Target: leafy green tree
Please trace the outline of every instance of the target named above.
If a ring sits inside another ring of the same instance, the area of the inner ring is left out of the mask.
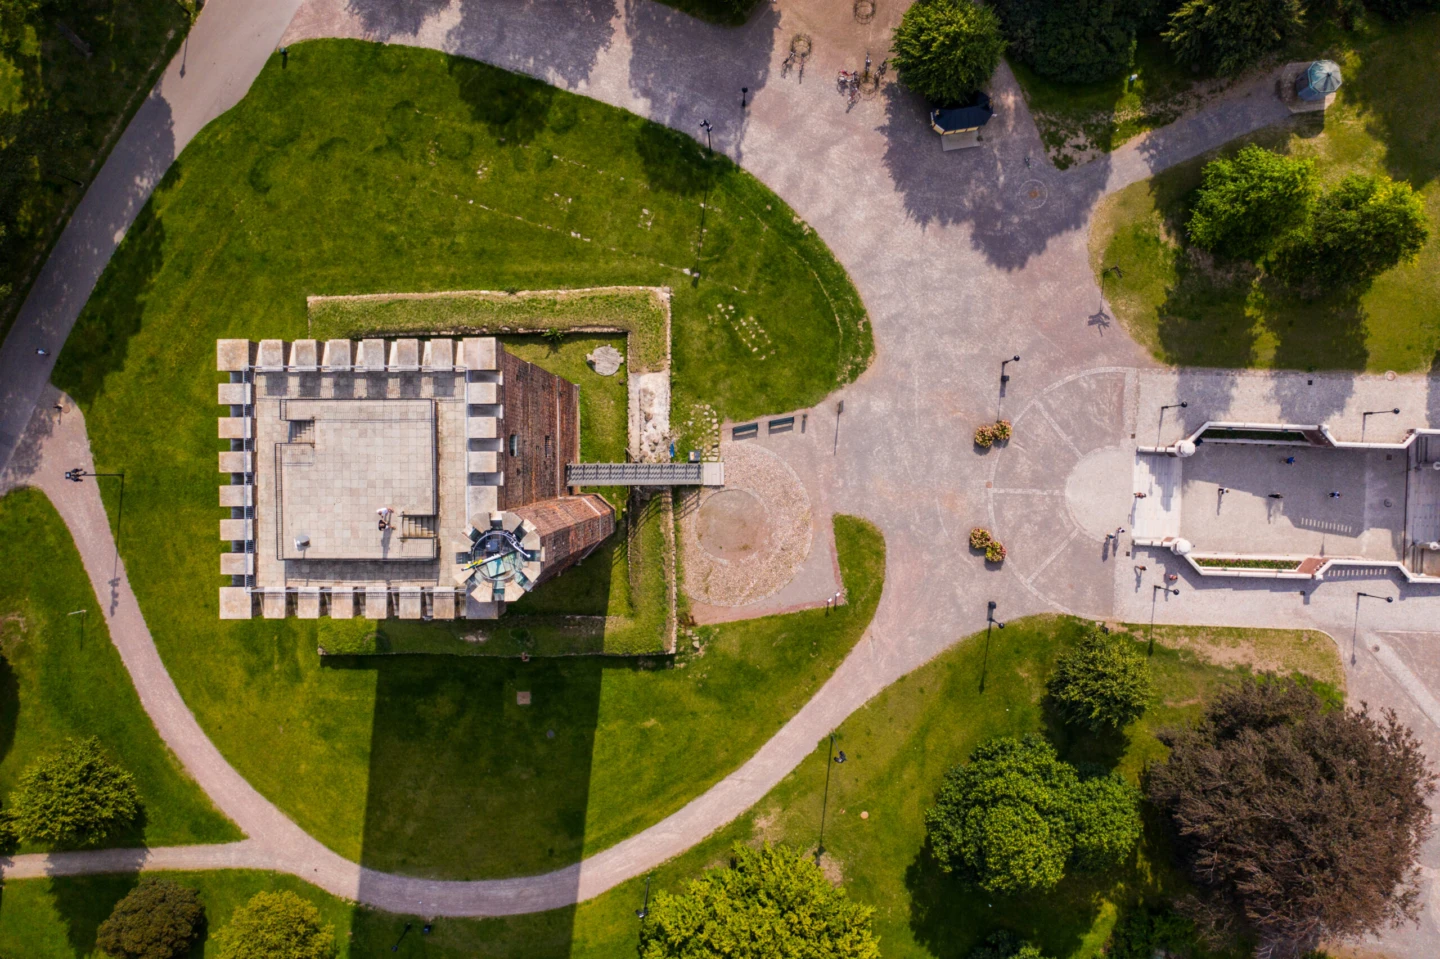
[[[872,908],[849,901],[843,890],[832,885],[814,863],[796,851],[767,844],[757,850],[738,843],[732,848],[730,867],[710,870],[701,879],[690,882],[684,894],[657,893],[640,930],[640,959],[708,959],[717,955],[733,959],[879,959],[878,941],[871,930]]]
[[[1187,227],[1191,241],[1205,250],[1233,259],[1257,259],[1271,250],[1283,236],[1303,225],[1313,205],[1318,185],[1313,161],[1284,156],[1251,144],[1241,149],[1233,158],[1217,158],[1205,166]]]
[[[1430,236],[1423,200],[1406,181],[1395,181],[1383,175],[1350,174],[1319,198],[1308,226],[1280,256],[1279,272],[1294,282],[1311,281],[1326,289],[1360,284],[1404,262],[1413,260]]]
[[[996,0],[994,6],[1001,20],[1008,52],[1043,76],[1065,83],[1091,83],[1125,73],[1133,64],[1139,15],[1133,0]]]
[[[98,928],[96,944],[104,953],[117,959],[170,959],[186,954],[203,932],[205,920],[204,909],[196,891],[168,880],[147,877],[118,902],[111,914]]]
[[[989,7],[980,7],[970,0],[921,0],[908,8],[893,36],[892,60],[903,83],[933,103],[963,103],[988,82],[1005,50],[998,17]]]
[[[956,873],[989,892],[1011,894],[1052,889],[1064,876],[1068,866],[1102,868],[1127,856],[1140,832],[1139,816],[1133,788],[1117,779],[1117,785],[1090,785],[1094,780],[1081,780],[1075,768],[1059,760],[1051,744],[1031,734],[1021,739],[1002,737],[978,745],[967,762],[950,770],[941,785],[936,802],[926,813],[927,838],[931,852],[943,871]],[[1130,799],[1122,802],[1128,788]]]
[[[1170,16],[1168,29],[1160,35],[1170,45],[1177,62],[1223,75],[1233,74],[1252,65],[1267,53],[1277,48],[1303,25],[1303,6],[1301,0],[1187,0]]]
[[[335,955],[334,935],[331,928],[322,924],[319,912],[312,903],[290,891],[258,893],[236,910],[230,922],[222,928],[214,938],[218,947],[218,959],[330,959]]]
[[[138,790],[130,773],[112,763],[103,753],[98,739],[71,740],[63,751],[36,761],[22,775],[12,802],[15,831],[24,840],[55,845],[76,846],[93,845],[135,822],[141,808]]]
[[[1194,728],[1166,731],[1160,738],[1171,750],[1165,762],[1151,766],[1147,782],[1150,799],[1164,812],[1176,832],[1180,856],[1203,895],[1191,912],[1210,930],[1245,932],[1259,940],[1258,955],[1297,955],[1322,941],[1343,942],[1376,933],[1387,926],[1415,920],[1420,907],[1417,859],[1431,832],[1430,801],[1437,783],[1415,735],[1387,709],[1378,720],[1367,712],[1327,704],[1315,691],[1290,679],[1268,676],[1221,689]]]
[[[1066,722],[1097,732],[1122,728],[1140,716],[1154,693],[1148,664],[1135,642],[1121,635],[1103,632],[1093,623],[1087,625],[1085,635],[1075,648],[1059,657],[1054,674],[1048,684],[1048,690],[1057,710]]]
[[[1137,788],[1117,775],[1096,774],[1082,779],[1077,785],[1069,813],[1074,845],[1072,860],[1076,867],[1091,872],[1102,872],[1122,864],[1135,848],[1140,838],[1142,824],[1139,812],[1140,794]]]
[[[1037,946],[1027,941],[1022,940],[1010,930],[998,930],[987,937],[983,943],[971,951],[967,959],[1046,959]]]

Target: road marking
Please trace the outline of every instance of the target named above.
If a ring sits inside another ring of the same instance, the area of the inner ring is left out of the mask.
[[[1026,579],[1027,583],[1031,582],[1061,555],[1061,554],[1079,534],[1081,530],[1072,527],[1071,532],[1060,544]]]
[[[1075,454],[1077,458],[1083,458],[1083,454],[1074,444],[1065,432],[1053,418],[1045,407],[1043,403],[1037,403],[1036,407],[1041,415],[1057,433],[1068,448]]]
[[[1418,677],[1409,669],[1395,652],[1377,634],[1370,634],[1373,654],[1381,666],[1405,691],[1416,705],[1436,727],[1440,729],[1440,703]]]

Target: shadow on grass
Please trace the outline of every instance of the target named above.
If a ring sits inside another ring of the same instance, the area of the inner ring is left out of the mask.
[[[911,904],[910,927],[917,941],[937,959],[964,959],[986,936],[999,929],[1007,929],[1041,946],[1045,955],[1064,956],[1074,954],[1091,928],[1101,907],[1101,898],[1113,883],[1113,877],[1069,876],[1053,891],[1026,896],[1010,897],[988,893],[954,875],[946,875],[925,846],[905,869],[904,882]]]
[[[541,132],[552,128],[551,109],[557,95],[556,88],[529,78],[499,70],[484,64],[452,56],[448,61],[451,76],[456,82],[459,95],[470,109],[472,119],[486,127],[495,139],[508,145],[525,145],[534,140]]]
[[[145,204],[131,226],[109,269],[105,271],[57,359],[52,375],[52,382],[67,393],[83,408],[89,408],[103,390],[106,377],[125,368],[130,339],[138,333],[143,323],[147,301],[156,278],[164,265],[165,226],[155,215],[153,201]],[[179,161],[173,164],[156,194],[179,180],[181,165]]]
[[[11,664],[4,656],[0,654],[0,760],[4,759],[9,753],[14,741],[19,713],[19,681]],[[3,629],[5,624],[0,624],[0,639],[4,638]]]
[[[1396,23],[1380,20],[1369,28],[1377,38],[1359,45],[1359,55],[1347,62],[1343,98],[1355,104],[1367,131],[1385,144],[1385,171],[1394,178],[1409,180],[1418,191],[1440,175],[1440,105],[1431,89],[1434,72],[1416,68],[1422,63],[1433,63],[1434,51],[1440,43],[1440,13],[1430,13]]]
[[[115,905],[139,883],[139,873],[126,873],[117,875],[74,877],[57,877],[50,880],[50,893],[56,909],[65,921],[68,940],[77,956],[89,956],[97,950],[95,945],[98,927],[111,914]]]

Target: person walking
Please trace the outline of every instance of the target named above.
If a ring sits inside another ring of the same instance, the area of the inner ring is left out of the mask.
[[[1342,493],[1338,491],[1333,491],[1329,493],[1329,498],[1334,499],[1338,499],[1342,497]]]
[[[1268,494],[1268,498],[1279,500],[1283,499],[1283,495],[1278,493],[1272,493]]]
[[[1134,492],[1134,499],[1142,499],[1146,498],[1148,494],[1144,492]]]
[[[47,350],[43,348],[37,348],[35,352],[39,356],[48,356],[49,354]]]
[[[1288,465],[1294,465],[1297,459],[1293,456],[1288,456],[1284,462]]]
[[[379,518],[379,522],[378,529],[382,531],[389,528],[393,528],[390,520],[395,510],[387,506],[383,506],[376,511]]]

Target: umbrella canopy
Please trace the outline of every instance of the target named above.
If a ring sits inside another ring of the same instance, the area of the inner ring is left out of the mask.
[[[1303,99],[1315,100],[1336,92],[1342,84],[1341,70],[1337,64],[1328,60],[1318,60],[1311,64],[1297,82],[1297,93]]]

